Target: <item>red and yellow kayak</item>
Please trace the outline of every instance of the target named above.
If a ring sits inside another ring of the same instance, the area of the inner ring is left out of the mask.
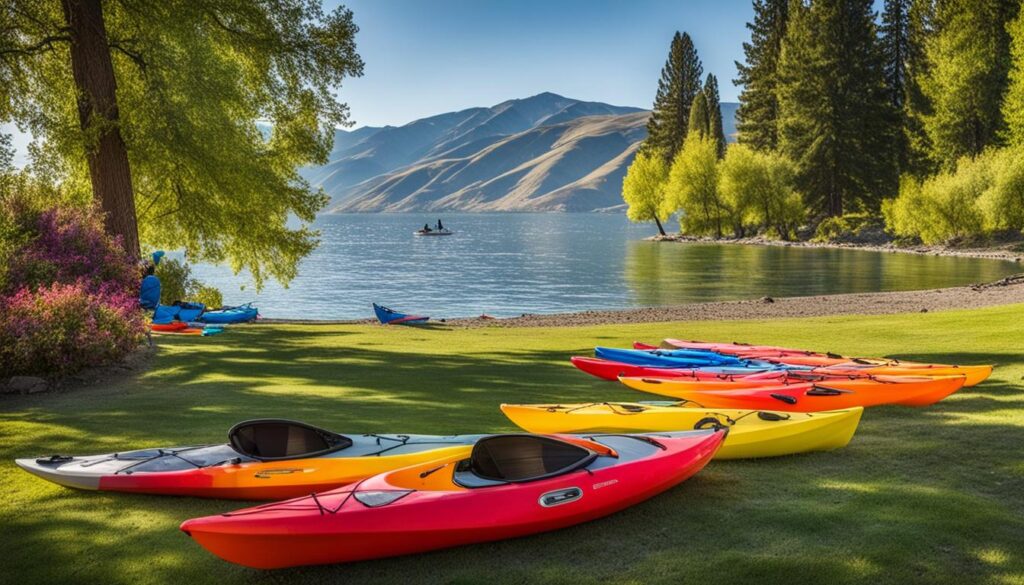
[[[324,493],[184,522],[180,529],[208,551],[229,562],[261,569],[349,562],[421,552],[455,546],[524,536],[579,524],[622,510],[680,484],[703,468],[722,444],[726,431],[719,429],[676,433],[633,435],[594,435],[587,440],[570,442],[557,435],[499,435],[481,439],[470,452],[377,475],[357,484]]]

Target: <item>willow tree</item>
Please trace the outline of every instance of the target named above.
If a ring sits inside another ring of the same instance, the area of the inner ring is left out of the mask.
[[[363,72],[354,41],[357,30],[350,11],[341,7],[326,15],[315,0],[217,0],[147,2],[140,0],[64,0],[49,2],[9,0],[0,15],[0,121],[14,121],[37,136],[39,156],[61,161],[64,185],[90,192],[106,215],[108,230],[121,237],[128,251],[139,253],[139,237],[145,245],[186,249],[193,261],[229,262],[234,270],[249,269],[258,287],[269,276],[287,283],[295,274],[298,261],[315,247],[317,234],[307,226],[327,200],[297,175],[300,165],[324,163],[333,143],[334,127],[348,123],[348,109],[335,95],[343,79]],[[301,225],[289,227],[294,217]]]

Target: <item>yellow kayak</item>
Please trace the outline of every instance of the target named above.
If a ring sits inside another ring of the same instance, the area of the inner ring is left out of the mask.
[[[813,413],[788,413],[767,411],[691,408],[671,403],[604,403],[550,405],[522,405],[502,404],[500,408],[509,419],[524,430],[536,433],[630,433],[650,431],[676,431],[722,425],[729,427],[729,434],[715,458],[722,459],[737,459],[771,457],[840,448],[848,444],[857,428],[863,408]]]

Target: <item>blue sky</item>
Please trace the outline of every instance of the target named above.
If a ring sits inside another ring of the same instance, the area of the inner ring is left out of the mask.
[[[750,38],[744,24],[753,17],[752,0],[520,0],[503,2],[474,0],[345,0],[361,30],[357,38],[358,51],[366,62],[364,76],[347,82],[339,95],[350,105],[356,125],[398,125],[430,115],[475,106],[491,105],[509,99],[551,91],[568,97],[650,108],[673,33],[677,30],[690,32],[706,71],[718,76],[723,101],[737,101],[738,89],[731,84],[736,73],[734,61],[742,58],[742,42]],[[339,2],[327,2],[325,9],[333,9]]]

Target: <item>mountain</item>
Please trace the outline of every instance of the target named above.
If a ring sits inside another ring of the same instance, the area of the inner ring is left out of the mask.
[[[392,212],[428,210],[471,211],[591,211],[621,204],[620,188],[625,171],[645,134],[647,110],[570,99],[549,92],[527,98],[506,101],[491,107],[472,108],[421,119],[399,127],[365,127],[352,131],[338,130],[328,164],[301,170],[304,177],[331,197],[329,212]],[[732,122],[734,104],[722,104],[727,136],[735,132]]]

